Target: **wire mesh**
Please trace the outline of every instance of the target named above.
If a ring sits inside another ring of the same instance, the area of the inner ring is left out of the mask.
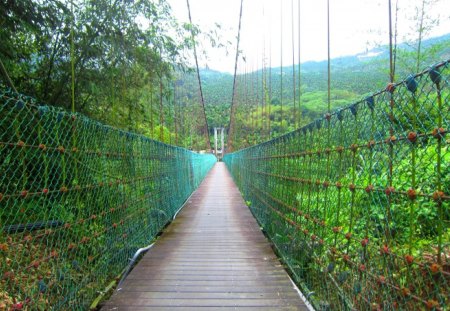
[[[450,308],[450,225],[450,142],[448,135],[450,122],[449,61],[445,61],[395,84],[389,84],[387,88],[343,109],[330,113],[302,128],[273,140],[227,155],[224,159],[252,211],[286,262],[304,292],[318,310],[387,310],[396,309],[415,310],[426,309],[445,310]]]
[[[35,100],[3,88],[0,92],[0,268],[0,310],[27,309],[31,310],[86,309],[97,295],[112,280],[120,275],[137,249],[148,244],[171,219],[187,198],[199,184],[217,159],[212,155],[202,155],[180,148],[164,144],[145,137],[106,126],[79,114],[73,114],[57,108],[38,104]]]

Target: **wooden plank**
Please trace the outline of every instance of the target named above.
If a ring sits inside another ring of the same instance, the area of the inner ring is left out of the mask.
[[[247,311],[294,311],[299,309],[295,306],[284,306],[286,307],[277,306],[276,308],[272,307],[261,307],[263,306],[255,307],[210,307],[212,306],[204,307],[200,306],[190,307],[179,307],[175,306],[165,307],[161,306],[157,307],[152,307],[130,306],[122,306],[118,307],[114,306],[106,306],[101,310],[116,311],[150,311],[154,310],[163,311],[224,311],[228,310]]]
[[[133,298],[123,297],[115,304],[118,306],[135,306],[158,307],[166,307],[170,306],[183,307],[214,307],[218,306],[227,307],[269,307],[290,306],[297,305],[298,299],[281,298],[277,299],[270,299],[262,298],[250,299],[246,298],[242,299],[191,299],[193,298],[181,299],[165,298],[151,299]]]
[[[285,292],[289,292],[292,290],[292,286],[287,286],[282,287],[274,285],[265,285],[263,284],[256,287],[252,287],[244,286],[244,287],[228,284],[221,286],[209,287],[211,286],[195,286],[191,285],[185,286],[181,286],[163,285],[163,283],[156,285],[134,285],[133,283],[129,283],[121,287],[120,291],[116,292],[115,295],[124,292],[154,292],[158,291],[171,292],[201,292],[210,293],[227,292],[252,293],[260,293]]]
[[[127,292],[127,298],[138,299],[159,299],[157,298],[166,299],[170,298],[175,299],[242,299],[256,299],[260,298],[269,299],[279,299],[280,297],[297,299],[298,295],[297,293],[289,292],[288,293],[280,292],[263,293],[255,292],[214,292],[210,293],[196,292]],[[121,295],[117,295],[112,299],[117,299]]]
[[[133,270],[122,285],[104,305],[102,310],[263,310],[307,310],[285,271],[273,252],[269,244],[239,193],[223,163],[218,163],[213,169],[177,217],[167,228],[152,248],[143,258]]]

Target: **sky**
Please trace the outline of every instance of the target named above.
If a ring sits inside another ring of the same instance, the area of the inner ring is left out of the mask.
[[[274,67],[292,65],[293,62],[318,61],[327,59],[327,0],[243,0],[243,8],[240,45],[239,72],[252,71],[262,68],[263,64]],[[330,48],[331,58],[362,53],[381,44],[389,43],[388,28],[388,0],[330,0]],[[200,57],[199,64],[203,69],[206,65],[211,69],[232,73],[234,69],[239,18],[240,0],[190,0],[191,13],[193,22],[206,32],[216,30],[222,42],[230,42],[227,49],[211,48],[206,39],[200,39],[199,53]],[[413,40],[417,37],[417,8],[421,8],[423,0],[392,0],[393,28],[395,23],[395,6],[398,2],[398,41]],[[435,3],[426,5],[425,26],[432,25],[426,32],[426,37],[433,37],[445,34],[450,32],[450,0],[427,0]],[[174,15],[181,22],[188,22],[188,14],[186,0],[168,0]],[[221,29],[215,28],[215,24],[221,24]],[[299,22],[299,4],[300,6],[300,25]],[[207,57],[202,54],[206,51]]]

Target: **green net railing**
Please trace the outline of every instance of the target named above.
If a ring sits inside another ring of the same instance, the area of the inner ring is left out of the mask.
[[[137,249],[147,245],[170,220],[205,176],[216,160],[213,155],[202,155],[180,148],[171,146],[134,134],[103,125],[79,114],[73,114],[57,108],[41,105],[31,98],[0,88],[0,310],[25,309],[29,310],[70,309],[85,310],[109,282],[120,275]]]
[[[390,84],[387,88],[345,108],[331,113],[300,129],[275,139],[225,156],[225,161],[252,211],[276,246],[300,286],[318,310],[356,309],[361,310],[418,310],[425,309],[446,310],[450,308],[450,209],[450,141],[448,135],[450,124],[450,94],[449,85],[450,63],[446,61],[396,84]]]

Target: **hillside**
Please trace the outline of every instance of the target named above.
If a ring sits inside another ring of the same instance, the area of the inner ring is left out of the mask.
[[[382,88],[387,84],[389,77],[388,71],[389,65],[389,46],[381,46],[362,53],[331,59],[331,73],[332,105],[334,109],[338,107],[345,106],[367,94],[374,92]],[[202,81],[208,121],[210,127],[227,126],[229,122],[229,109],[231,101],[233,78],[231,74],[205,69],[201,69],[200,73]],[[326,110],[327,68],[327,61],[309,61],[301,64],[301,105],[303,123],[318,117]],[[266,84],[272,105],[276,108],[282,100],[287,110],[292,109],[294,91],[292,65],[284,67],[272,68],[270,78],[266,70],[267,79]],[[450,34],[422,41],[421,70],[434,63],[450,58]],[[416,71],[414,67],[416,54],[414,44],[401,43],[397,49],[396,80],[400,80],[409,74]],[[248,73],[247,80],[255,82],[253,104],[261,100],[263,92],[262,87],[262,69],[252,73]],[[195,75],[191,74],[185,77],[185,86],[193,86],[197,83]],[[282,99],[280,94],[281,70],[283,74],[283,94]],[[245,80],[244,75],[237,75],[238,85]],[[287,120],[286,130],[292,130],[294,125]],[[277,115],[271,115],[270,118],[276,121]],[[277,113],[278,109],[272,109],[273,113]],[[247,101],[251,96],[247,93]],[[298,70],[298,64],[294,69]],[[298,97],[298,89],[296,91]]]

